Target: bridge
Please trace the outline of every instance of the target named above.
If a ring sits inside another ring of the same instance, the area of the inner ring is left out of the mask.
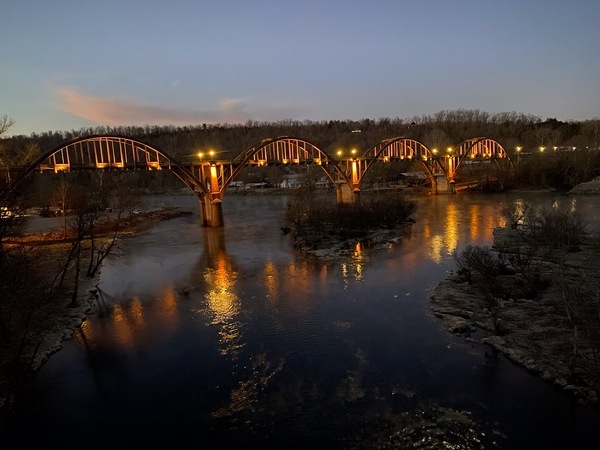
[[[406,137],[396,137],[383,140],[361,154],[354,151],[349,155],[337,154],[335,158],[316,145],[304,139],[285,136],[266,138],[242,151],[229,160],[217,159],[215,153],[209,153],[206,158],[191,162],[178,161],[162,150],[126,136],[106,135],[95,135],[80,138],[60,145],[45,153],[30,165],[6,168],[3,172],[5,176],[4,188],[0,187],[0,200],[7,198],[33,172],[54,172],[121,170],[170,170],[199,198],[203,226],[223,227],[222,201],[228,187],[246,167],[280,165],[314,165],[320,168],[337,189],[337,197],[339,201],[356,198],[366,174],[374,164],[406,160],[420,163],[428,177],[434,193],[455,192],[457,169],[475,162],[499,164],[501,160],[512,164],[504,148],[495,140],[483,137],[465,140],[455,148],[449,147],[443,152],[429,148],[420,141]]]

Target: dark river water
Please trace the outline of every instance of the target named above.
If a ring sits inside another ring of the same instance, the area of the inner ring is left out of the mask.
[[[447,332],[430,310],[430,290],[456,268],[452,254],[470,244],[491,245],[493,228],[503,223],[497,206],[502,199],[531,201],[540,207],[573,209],[594,219],[600,205],[599,198],[562,196],[550,193],[488,195],[462,194],[414,197],[418,205],[415,224],[410,235],[400,241],[375,248],[355,247],[350,255],[338,260],[320,261],[297,252],[280,230],[288,199],[284,196],[224,196],[224,229],[207,229],[199,226],[198,205],[194,196],[152,197],[147,204],[178,206],[194,214],[160,223],[123,243],[118,254],[104,265],[99,286],[101,294],[93,313],[71,340],[46,363],[19,402],[17,412],[8,425],[4,442],[19,438],[20,448],[39,448],[47,444],[67,445],[71,448],[128,448],[251,449],[326,448],[571,449],[600,448],[600,417],[597,411],[577,404],[569,396],[481,344]]]

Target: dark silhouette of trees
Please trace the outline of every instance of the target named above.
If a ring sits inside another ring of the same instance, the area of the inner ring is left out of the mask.
[[[357,148],[359,155],[384,139],[401,136],[418,140],[433,148],[456,147],[466,139],[477,137],[489,137],[499,142],[514,162],[520,162],[512,173],[512,184],[505,181],[505,187],[526,185],[541,186],[546,185],[564,190],[600,175],[600,163],[594,152],[600,148],[600,120],[596,118],[578,122],[565,122],[553,118],[543,119],[534,115],[512,112],[491,113],[477,109],[460,109],[456,110],[443,110],[431,115],[414,116],[406,119],[385,117],[376,119],[304,121],[286,119],[272,122],[249,120],[244,123],[222,123],[181,126],[99,126],[67,131],[51,131],[7,138],[0,140],[0,169],[17,161],[24,163],[31,160],[31,155],[37,155],[77,138],[91,135],[108,134],[128,136],[159,148],[181,161],[195,161],[198,152],[212,149],[230,159],[242,151],[268,137],[290,136],[308,140],[332,156],[340,149]],[[138,177],[139,187],[151,187],[153,179],[178,185],[177,181],[163,175],[143,174]],[[12,120],[6,116],[0,122],[0,130],[12,126]],[[10,154],[11,158],[2,160],[1,155]],[[517,146],[521,149],[517,156]]]

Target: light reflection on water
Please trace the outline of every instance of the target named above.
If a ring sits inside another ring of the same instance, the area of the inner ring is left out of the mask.
[[[530,441],[543,442],[542,427],[535,427],[535,416],[544,414],[548,423],[567,436],[561,408],[567,402],[550,387],[502,359],[486,358],[484,350],[447,334],[428,310],[428,290],[454,269],[452,254],[469,244],[491,245],[493,228],[503,222],[491,197],[446,196],[418,198],[417,225],[405,239],[374,250],[357,243],[345,259],[323,262],[298,255],[279,233],[282,199],[225,198],[225,229],[200,229],[196,217],[165,222],[124,244],[127,260],[111,262],[103,269],[101,287],[104,309],[84,323],[81,334],[54,356],[41,372],[31,400],[36,424],[55,424],[60,429],[71,429],[70,441],[85,432],[100,440],[102,429],[110,429],[114,436],[152,439],[156,435],[179,435],[198,443],[229,443],[246,439],[265,448],[281,448],[282,443],[339,445],[340,435],[354,439],[366,432],[374,442],[401,430],[413,430],[415,440],[431,416],[459,418],[470,431],[463,433],[476,439],[480,428],[492,435],[497,431],[514,436],[510,448],[527,448]],[[515,406],[505,393],[509,391],[520,399],[519,412],[530,425],[527,436],[519,436],[519,418],[512,417]],[[576,202],[550,198],[548,204],[573,208]],[[85,418],[96,425],[91,429],[78,423]],[[47,436],[58,436],[48,425]],[[31,418],[23,412],[24,427]]]

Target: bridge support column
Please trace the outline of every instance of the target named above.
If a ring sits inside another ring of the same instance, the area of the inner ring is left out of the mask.
[[[210,168],[210,182],[209,184],[210,194],[206,194],[204,193],[200,195],[201,221],[203,226],[208,227],[223,227],[224,225],[222,206],[221,192],[219,188],[218,181],[217,167],[215,163],[211,161]]]
[[[210,206],[210,203],[207,199],[205,195],[201,195],[200,197],[199,195],[200,217],[200,221],[202,226],[207,227],[210,214],[211,214],[209,204]]]
[[[222,200],[218,198],[215,198],[211,200],[209,196],[203,195],[200,199],[200,218],[202,226],[209,227],[223,227],[224,223],[222,207]]]
[[[433,174],[433,183],[432,190],[434,194],[447,193],[449,192],[449,186],[448,181],[445,175],[440,173],[436,173],[438,174]]]
[[[336,198],[338,203],[352,203],[360,200],[360,190],[352,190],[349,185],[345,184],[340,184],[336,190]]]
[[[209,226],[216,227],[223,227],[224,225],[222,206],[222,199],[214,199],[211,203],[211,220]]]

